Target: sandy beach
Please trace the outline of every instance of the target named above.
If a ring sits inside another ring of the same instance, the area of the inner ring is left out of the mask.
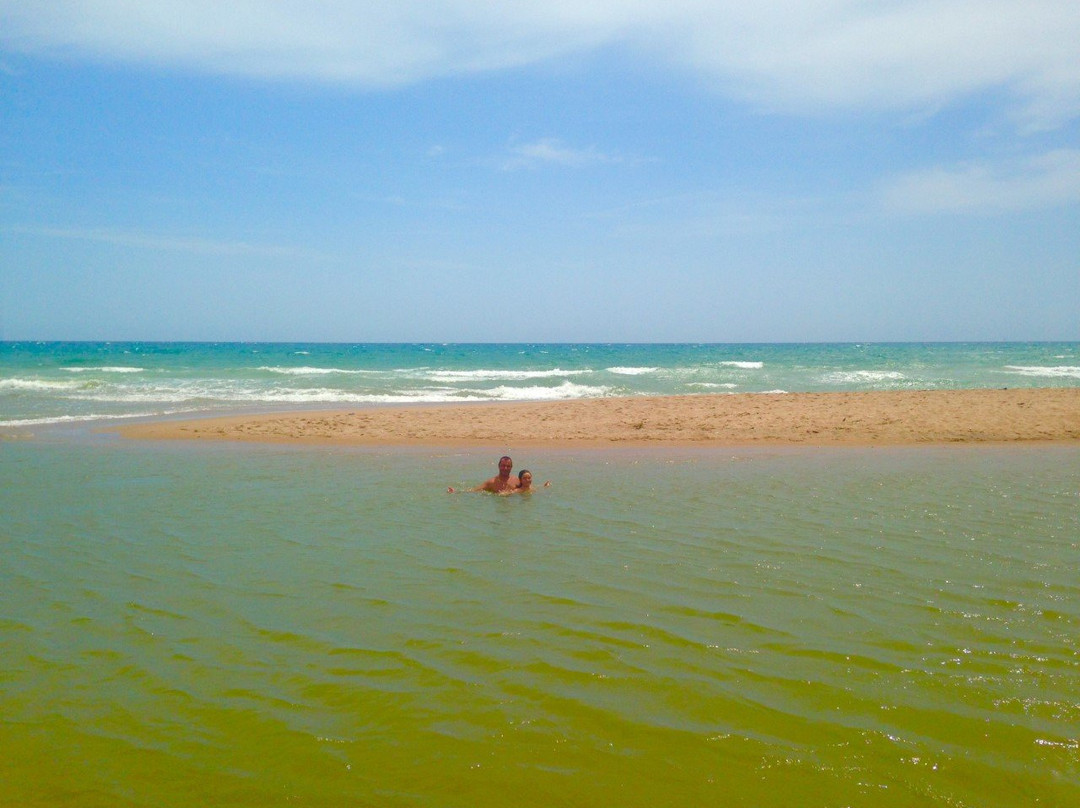
[[[846,445],[918,445],[951,443],[1080,442],[1080,388],[960,390],[721,395],[603,398],[553,402],[400,407],[235,416],[132,424],[117,429],[125,437],[164,440],[192,439],[310,444],[574,447],[689,445],[739,446],[748,444],[825,446]]]

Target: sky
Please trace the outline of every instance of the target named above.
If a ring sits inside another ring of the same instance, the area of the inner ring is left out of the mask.
[[[1080,339],[1080,4],[1073,0],[565,0],[232,1],[184,0],[0,0],[0,340],[127,340],[409,342],[772,342]]]

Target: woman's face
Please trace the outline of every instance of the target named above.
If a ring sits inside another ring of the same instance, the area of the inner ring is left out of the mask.
[[[520,481],[521,487],[526,488],[531,487],[532,478],[532,474],[529,472],[525,472],[522,476]]]

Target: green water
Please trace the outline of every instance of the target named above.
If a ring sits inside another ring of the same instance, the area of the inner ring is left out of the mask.
[[[556,485],[531,497],[447,496],[445,485],[476,482],[495,470],[492,453],[130,444],[114,440],[0,442],[0,804],[106,806],[504,806],[718,805],[747,806],[1068,806],[1080,804],[1080,449],[1070,447],[592,453],[526,452],[514,458]]]

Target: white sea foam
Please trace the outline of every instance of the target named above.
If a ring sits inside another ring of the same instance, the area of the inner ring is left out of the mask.
[[[544,370],[509,370],[479,369],[470,371],[446,370],[431,370],[424,372],[424,376],[443,382],[461,382],[492,381],[514,381],[544,378],[564,377],[591,373],[591,370],[564,370],[560,369]]]
[[[622,375],[642,375],[656,372],[660,369],[657,367],[608,367],[606,372]]]
[[[50,391],[77,390],[84,387],[84,383],[77,381],[55,381],[32,379],[11,378],[7,379],[0,379],[0,391],[6,390],[21,391]]]
[[[330,387],[299,388],[286,386],[268,387],[205,381],[168,386],[110,386],[102,389],[71,391],[65,398],[102,404],[155,405],[161,407],[245,404],[296,405],[319,404],[373,404],[444,403],[478,401],[547,400],[592,397],[610,394],[611,388],[574,384],[568,381],[554,387],[501,385],[488,388],[428,387],[412,390],[388,390],[384,392],[360,392]]]
[[[198,402],[251,403],[359,403],[369,400],[362,395],[331,388],[249,388],[220,385],[195,384],[168,388],[155,387],[137,388],[116,388],[91,394],[72,396],[80,400],[113,403],[164,404],[178,404]]]
[[[98,381],[90,385],[82,382],[37,382],[22,380],[0,380],[0,393],[6,387],[53,395],[71,401],[84,401],[113,404],[171,406],[180,405],[208,405],[239,403],[243,404],[360,403],[384,400],[380,397],[332,387],[301,388],[282,385],[271,387],[249,383],[210,379],[188,381],[173,381],[167,384],[104,384]],[[402,399],[397,392],[387,392],[390,400],[414,400],[410,392]],[[416,401],[429,400],[428,395],[422,392],[415,397]],[[437,391],[442,400],[452,400],[444,391]]]
[[[124,419],[157,417],[165,415],[172,415],[177,413],[160,413],[146,412],[144,413],[105,414],[94,414],[73,416],[69,415],[24,419],[18,419],[7,421],[0,421],[0,428],[7,428],[48,425],[54,425],[70,423],[115,420]]]
[[[760,361],[722,361],[718,363],[723,366],[734,367],[742,369],[763,369],[764,363]]]
[[[734,389],[738,387],[738,385],[734,383],[720,383],[698,382],[691,382],[686,385],[688,387],[694,387],[714,389]]]
[[[1005,366],[1005,371],[1019,375],[1036,377],[1059,378],[1075,378],[1080,379],[1080,367],[1076,366]]]
[[[146,368],[127,366],[99,366],[97,367],[66,367],[61,369],[67,372],[76,373],[90,372],[113,373],[135,373],[144,372]]]
[[[479,395],[429,391],[407,394],[371,394],[359,395],[350,400],[357,403],[378,404],[430,404],[491,401],[489,397]]]
[[[295,375],[299,376],[310,375],[347,374],[353,375],[368,374],[375,374],[380,372],[378,371],[355,369],[327,368],[300,366],[302,367],[290,367],[260,366],[258,370],[266,372],[271,372],[286,375]]]
[[[479,401],[490,400],[483,396],[473,395],[464,395],[443,391],[419,391],[408,393],[387,393],[379,394],[357,393],[344,393],[338,390],[323,389],[306,391],[280,391],[259,395],[255,395],[248,399],[238,397],[233,401],[250,401],[254,403],[283,404],[403,404],[444,403]]]
[[[905,377],[903,373],[897,371],[879,370],[856,370],[854,371],[838,371],[826,374],[822,378],[823,382],[834,384],[847,384],[872,383],[903,380]]]
[[[610,394],[612,388],[604,386],[581,385],[566,381],[556,387],[545,387],[541,386],[519,387],[501,386],[480,390],[471,390],[467,392],[484,396],[489,399],[512,401],[555,400],[600,397]]]

